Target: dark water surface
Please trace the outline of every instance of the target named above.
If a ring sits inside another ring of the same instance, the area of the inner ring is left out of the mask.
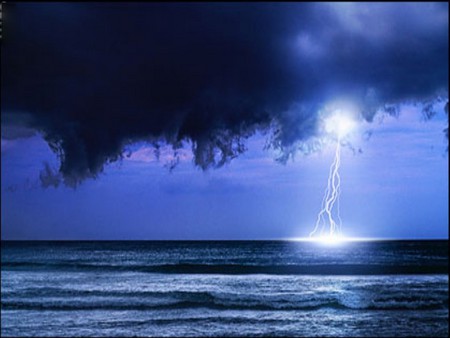
[[[337,246],[327,246],[316,243],[281,241],[197,241],[51,242],[1,242],[1,336],[290,336],[448,336],[448,241],[376,241],[343,243]]]

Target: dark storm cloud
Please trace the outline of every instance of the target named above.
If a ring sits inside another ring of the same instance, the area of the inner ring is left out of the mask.
[[[177,149],[185,139],[192,142],[195,164],[204,169],[219,166],[246,150],[244,141],[258,129],[273,128],[272,146],[288,154],[296,142],[308,140],[316,132],[317,112],[334,99],[344,97],[358,104],[364,117],[370,121],[378,109],[407,101],[429,101],[441,96],[448,98],[448,4],[428,3],[363,4],[245,3],[202,4],[162,3],[77,3],[31,4],[5,5],[2,51],[2,112],[28,114],[27,126],[40,130],[61,160],[60,172],[67,184],[72,185],[87,177],[95,177],[107,163],[121,158],[124,146],[136,140],[146,140],[154,144],[168,143]]]
[[[42,187],[47,188],[51,186],[55,187],[55,188],[59,186],[61,179],[60,174],[54,171],[50,166],[48,162],[44,162],[44,169],[40,171],[39,178]]]
[[[30,124],[30,117],[26,114],[19,114],[21,113],[11,114],[5,113],[2,108],[2,115],[1,138],[4,140],[13,140],[21,138],[26,138],[34,136],[36,133],[36,131],[26,126]]]

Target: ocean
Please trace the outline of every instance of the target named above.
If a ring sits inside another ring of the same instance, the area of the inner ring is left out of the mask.
[[[282,241],[50,241],[1,241],[1,336],[7,336],[254,336],[315,336],[400,337],[404,336],[445,337],[449,336],[448,285],[448,240],[440,241],[383,241],[349,242],[334,246],[308,242]]]

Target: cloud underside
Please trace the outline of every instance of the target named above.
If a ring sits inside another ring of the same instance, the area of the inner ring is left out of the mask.
[[[258,130],[270,130],[270,146],[280,150],[286,160],[296,143],[309,141],[316,133],[319,114],[331,101],[348,99],[358,107],[362,117],[370,121],[378,110],[383,109],[395,114],[395,105],[406,102],[425,102],[426,106],[438,98],[448,99],[448,4],[444,3],[306,3],[273,3],[173,4],[75,3],[33,4],[4,5],[4,35],[2,45],[2,111],[12,115],[27,114],[26,126],[40,131],[61,160],[60,173],[67,185],[75,185],[87,177],[94,177],[103,170],[104,164],[121,159],[125,146],[136,141],[148,141],[157,148],[164,143],[178,149],[185,140],[192,144],[195,164],[203,169],[219,167],[245,150],[245,140]]]

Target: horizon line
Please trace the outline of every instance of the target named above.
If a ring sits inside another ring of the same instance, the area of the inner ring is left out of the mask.
[[[263,239],[259,238],[253,239],[0,239],[0,242],[127,242],[179,242],[229,242],[233,241],[237,242],[264,241],[270,241],[303,242],[314,242],[315,240],[308,237],[294,237],[290,238],[273,238]],[[393,241],[436,241],[449,240],[449,238],[379,238],[359,237],[343,238],[342,241],[347,242]]]

